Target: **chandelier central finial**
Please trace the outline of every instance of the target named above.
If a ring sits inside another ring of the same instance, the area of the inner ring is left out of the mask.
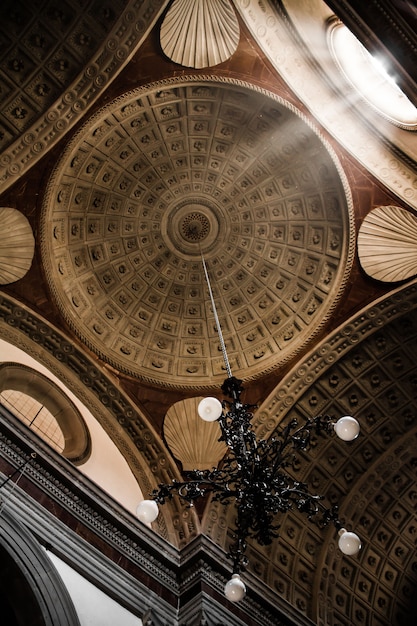
[[[339,548],[346,555],[356,554],[361,546],[359,536],[346,530],[339,518],[337,506],[327,507],[323,502],[324,496],[310,493],[308,485],[294,479],[291,474],[298,452],[308,449],[312,435],[335,434],[344,441],[353,441],[359,435],[359,425],[356,419],[350,416],[341,417],[338,421],[327,415],[308,419],[300,426],[294,418],[269,440],[257,439],[252,423],[254,406],[242,403],[241,396],[243,391],[242,382],[233,376],[216,308],[206,263],[202,255],[202,263],[225,365],[227,377],[221,388],[226,399],[221,402],[215,397],[202,399],[197,411],[204,421],[218,421],[221,432],[220,440],[226,443],[228,451],[220,467],[207,470],[195,470],[187,474],[188,480],[182,482],[174,480],[171,484],[161,484],[152,494],[152,500],[145,500],[139,504],[137,512],[139,519],[146,523],[154,521],[158,515],[157,503],[162,504],[176,494],[191,507],[197,499],[212,493],[212,498],[225,506],[234,504],[236,511],[235,540],[229,549],[228,557],[233,562],[232,577],[225,586],[226,597],[233,602],[241,601],[247,590],[239,575],[247,566],[246,548],[249,537],[255,540],[261,545],[267,545],[279,537],[277,517],[293,509],[298,509],[311,521],[323,526],[333,523],[339,535]]]

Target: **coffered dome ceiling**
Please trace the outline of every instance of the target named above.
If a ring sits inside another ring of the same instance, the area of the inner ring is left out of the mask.
[[[414,623],[416,576],[416,502],[417,278],[417,197],[415,135],[390,124],[356,96],[353,103],[325,39],[333,4],[344,10],[352,3],[316,0],[209,0],[199,3],[188,0],[43,0],[37,4],[2,2],[4,46],[0,54],[0,85],[4,101],[0,116],[0,176],[3,254],[0,307],[0,337],[42,364],[86,406],[126,460],[144,495],[195,467],[212,467],[225,455],[217,433],[199,422],[196,406],[209,388],[217,394],[226,375],[200,255],[206,260],[233,374],[245,381],[245,401],[257,403],[253,425],[259,439],[273,438],[290,419],[304,420],[315,415],[355,415],[361,423],[361,437],[346,446],[333,437],[313,439],[308,454],[294,465],[294,476],[340,508],[342,522],[361,536],[362,549],[358,557],[341,557],[334,528],[320,529],[292,510],[278,518],[280,538],[264,548],[248,541],[247,599],[235,610],[264,626],[272,606],[283,616],[267,623],[316,623],[322,626],[403,626]],[[138,526],[132,534],[123,511],[111,506],[118,532],[106,523],[100,497],[89,512],[67,492],[67,465],[60,509],[56,479],[47,484],[42,473],[28,471],[18,488],[36,494],[54,514],[123,567],[137,589],[145,579],[145,601],[155,592],[162,607],[171,592],[176,609],[197,590],[196,579],[178,570],[181,592],[173,591],[165,567],[141,553],[138,542],[148,538],[154,556],[160,540]],[[232,539],[236,511],[209,499],[191,511],[176,498],[166,503],[152,529],[180,551],[201,532],[204,545],[225,549]],[[201,591],[217,607],[222,581],[210,557],[213,571],[204,564]],[[2,473],[15,463],[16,450],[8,444]],[[200,559],[192,543],[177,561]],[[117,472],[112,458],[107,459],[102,483]],[[225,29],[214,38],[201,37],[220,21]],[[372,4],[376,25],[380,6],[396,5],[385,1]],[[124,498],[112,485],[107,491],[125,506]],[[37,455],[50,473],[50,453]],[[123,585],[110,596],[126,602]],[[74,569],[92,574],[88,560]],[[138,554],[141,560],[135,575],[130,565]],[[193,19],[199,9],[210,20]],[[11,256],[15,273],[7,272]]]
[[[305,345],[329,316],[343,288],[353,255],[353,234],[350,194],[338,161],[328,145],[294,107],[277,97],[239,81],[191,78],[154,84],[126,94],[97,112],[68,145],[49,182],[42,214],[42,252],[49,285],[63,314],[78,336],[106,361],[130,375],[174,387],[206,387],[223,380],[225,372],[201,262],[201,253],[206,259],[233,373],[247,380],[281,365]]]

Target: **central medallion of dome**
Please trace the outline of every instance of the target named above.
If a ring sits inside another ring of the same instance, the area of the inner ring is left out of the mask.
[[[167,246],[176,254],[186,259],[198,257],[220,247],[224,241],[224,234],[220,237],[220,222],[227,224],[227,220],[222,216],[219,208],[210,200],[202,198],[188,198],[167,209],[162,216],[161,225],[161,233]]]
[[[185,216],[181,224],[181,233],[185,240],[189,242],[201,242],[207,237],[210,232],[210,223],[207,217],[201,213],[195,211]]]
[[[346,282],[354,251],[354,233],[350,195],[340,166],[330,147],[293,106],[271,94],[237,81],[182,77],[140,88],[120,97],[96,113],[67,146],[47,187],[42,215],[41,251],[50,291],[68,324],[101,359],[122,371],[155,384],[198,389],[218,386],[226,375],[201,261],[201,253],[206,260],[233,375],[247,381],[281,365],[295,354],[329,318]]]

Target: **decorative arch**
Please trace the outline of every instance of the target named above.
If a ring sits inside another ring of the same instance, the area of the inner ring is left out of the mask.
[[[30,93],[17,88],[7,95],[10,101],[30,102],[30,114],[20,106],[22,119],[14,119],[14,124],[6,123],[9,129],[15,127],[19,131],[5,136],[12,141],[6,148],[0,167],[0,188],[5,189],[11,185],[42,157],[80,118],[84,111],[96,101],[111,81],[115,79],[141,45],[166,5],[167,0],[155,0],[143,2],[138,8],[136,0],[129,0],[119,12],[114,5],[111,12],[106,13],[106,7],[98,5],[97,11],[92,2],[70,2],[62,12],[71,11],[71,22],[77,30],[81,24],[88,29],[88,23],[95,22],[95,28],[101,30],[101,36],[96,45],[93,37],[90,45],[84,46],[86,54],[80,59],[81,46],[77,44],[78,37],[76,29],[64,29],[65,34],[57,44],[67,50],[70,58],[69,69],[60,68],[59,77],[52,72],[48,74],[47,84],[36,73],[36,64],[29,63],[35,73],[28,78]],[[22,41],[29,38],[30,32],[37,33],[40,5],[32,7],[25,13],[19,36]],[[42,16],[43,28],[54,32],[54,39],[59,37],[60,29],[56,27],[53,16]],[[44,59],[45,64],[51,64],[57,49],[52,45],[49,56]],[[10,48],[6,45],[0,63],[6,64]],[[12,157],[18,153],[20,158]],[[42,107],[41,101],[47,104]]]
[[[89,432],[80,412],[62,389],[45,376],[31,368],[19,363],[7,362],[0,365],[0,393],[6,389],[10,389],[24,393],[33,398],[46,407],[55,418],[63,433],[66,442],[62,455],[75,464],[80,464],[86,461],[91,451],[91,442]]]
[[[87,405],[124,456],[137,480],[143,493],[148,494],[160,483],[170,482],[173,478],[180,479],[180,474],[174,462],[149,423],[139,411],[135,405],[96,363],[89,359],[55,327],[11,297],[1,293],[0,298],[0,337],[27,353],[56,374],[60,379],[83,403]],[[191,509],[185,510],[174,498],[162,511],[154,525],[158,533],[174,545],[181,547],[187,544],[191,538],[199,534],[200,524],[197,513]]]
[[[1,592],[0,599],[7,598],[7,605],[5,609],[14,621],[7,622],[14,626],[24,626],[29,623],[35,626],[80,626],[77,614],[68,592],[54,566],[43,549],[23,525],[7,509],[3,509],[0,521],[0,580]]]
[[[294,468],[297,479],[311,486],[313,491],[325,495],[327,503],[340,505],[340,519],[358,533],[365,545],[358,558],[349,559],[349,572],[355,571],[355,589],[350,589],[344,561],[335,554],[337,537],[332,526],[325,531],[307,522],[302,514],[292,510],[280,518],[280,540],[264,548],[250,543],[248,551],[250,568],[271,587],[308,617],[321,620],[319,624],[330,624],[345,613],[335,605],[349,607],[354,623],[365,623],[370,610],[405,614],[412,601],[404,578],[400,597],[396,597],[396,583],[403,554],[411,555],[410,544],[402,537],[387,555],[382,539],[387,535],[394,541],[396,520],[406,535],[414,541],[416,489],[407,485],[399,492],[403,502],[393,495],[400,479],[399,467],[410,478],[409,485],[415,484],[417,461],[416,447],[417,417],[415,412],[416,368],[414,356],[417,344],[417,281],[413,280],[365,307],[333,332],[288,373],[255,414],[254,425],[259,438],[270,438],[288,419],[297,418],[299,422],[315,415],[355,415],[361,422],[361,435],[355,443],[354,460],[350,446],[327,436],[314,441],[305,462]],[[203,532],[225,549],[232,540],[230,529],[234,527],[234,510],[211,500],[206,509],[202,524]],[[380,590],[373,564],[377,558],[389,571],[384,589]],[[373,495],[375,514],[370,521],[361,518]],[[414,585],[417,562],[409,556],[408,579]],[[333,586],[339,590],[333,592],[332,612],[322,612]],[[375,546],[376,555],[368,555],[370,539]],[[360,596],[362,611],[351,608]],[[325,563],[328,580],[320,581]],[[390,519],[383,517],[391,502]],[[378,510],[380,500],[387,508]],[[384,471],[391,484],[382,478]],[[321,591],[319,599],[313,589]],[[385,528],[395,529],[390,535]]]
[[[340,123],[341,116],[334,113],[339,110],[336,103],[335,90],[330,81],[332,70],[338,72],[327,47],[325,23],[332,11],[322,0],[308,0],[309,16],[315,15],[318,19],[308,21],[308,34],[306,20],[297,20],[297,14],[300,8],[300,0],[286,0],[279,4],[269,0],[239,0],[235,5],[245,25],[255,37],[259,46],[278,72],[315,117],[340,143],[380,181],[410,206],[417,207],[417,189],[409,182],[414,180],[414,170],[412,162],[408,159],[395,155],[387,143],[383,146],[379,135],[370,124],[361,124],[361,132],[353,132],[361,121],[353,107],[346,107],[343,111],[343,123]],[[296,28],[296,32],[303,40],[303,45],[309,49],[310,56],[314,52],[317,66],[322,64],[328,80],[321,80],[320,73],[312,72],[311,59],[299,51],[296,64],[294,64],[294,34],[287,29],[288,18]],[[407,144],[402,136],[402,153],[414,151],[415,139],[410,132],[411,138]],[[281,4],[285,7],[278,9]]]
[[[417,599],[414,592],[417,578],[417,556],[415,552],[415,541],[417,517],[416,509],[417,495],[416,481],[417,473],[417,426],[386,448],[385,453],[378,457],[366,473],[359,479],[354,493],[349,496],[344,505],[360,534],[363,543],[361,558],[344,559],[337,547],[337,538],[333,535],[326,546],[320,553],[317,567],[321,574],[316,580],[313,594],[314,604],[314,619],[319,626],[335,623],[343,617],[350,616],[352,623],[365,623],[371,606],[393,624],[414,626],[417,607]],[[376,570],[382,573],[379,584],[374,578]],[[397,536],[397,529],[401,527],[401,537]]]

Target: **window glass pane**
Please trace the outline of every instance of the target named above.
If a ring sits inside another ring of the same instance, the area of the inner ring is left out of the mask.
[[[21,392],[13,390],[4,390],[0,395],[1,402],[15,415],[23,422],[33,430],[45,441],[58,452],[62,453],[64,449],[65,443],[64,437],[56,419],[43,405],[31,397]]]
[[[382,61],[372,56],[353,34],[341,22],[331,23],[329,30],[329,44],[334,59],[344,75],[362,97],[382,115],[393,123],[408,130],[417,130],[417,109],[395,83],[393,79],[386,70]]]

